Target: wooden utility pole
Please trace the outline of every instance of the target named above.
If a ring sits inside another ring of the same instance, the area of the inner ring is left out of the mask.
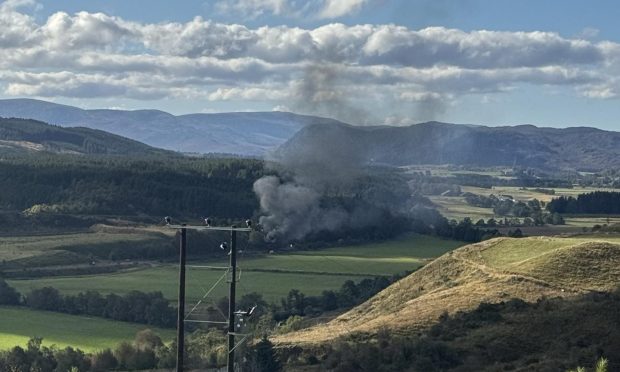
[[[232,226],[231,229],[230,260],[230,270],[229,293],[228,335],[228,351],[227,368],[228,372],[234,372],[234,364],[235,332],[235,318],[236,306],[235,302],[236,290],[236,252],[237,254],[236,245],[236,226]]]
[[[177,349],[176,372],[183,372],[184,340],[185,294],[185,274],[186,252],[186,232],[185,223],[181,229],[180,242],[179,269],[179,279],[178,302],[177,331]]]
[[[177,330],[177,351],[176,372],[183,372],[184,364],[184,334],[185,312],[185,277],[187,238],[186,234],[187,230],[208,231],[231,231],[230,258],[229,305],[228,334],[228,371],[234,371],[235,328],[235,319],[236,271],[236,252],[237,254],[236,244],[237,232],[251,232],[250,221],[247,228],[241,228],[234,226],[230,227],[202,226],[189,226],[185,224],[171,224],[169,216],[165,218],[167,228],[180,230],[179,284],[178,303]]]

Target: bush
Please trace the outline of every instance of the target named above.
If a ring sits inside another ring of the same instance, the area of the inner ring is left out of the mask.
[[[0,305],[19,305],[20,303],[21,294],[14,289],[14,288],[9,286],[4,280],[0,279]]]

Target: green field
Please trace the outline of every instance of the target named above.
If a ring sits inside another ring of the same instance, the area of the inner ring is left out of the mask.
[[[323,290],[339,288],[347,279],[360,280],[364,277],[379,275],[389,275],[418,268],[427,260],[438,256],[464,244],[459,242],[418,235],[408,235],[403,238],[384,243],[342,247],[322,250],[246,257],[241,253],[239,257],[240,279],[238,289],[238,296],[251,292],[261,293],[268,301],[278,300],[286,295],[291,289],[298,289],[309,295],[320,294]],[[115,273],[89,276],[61,277],[21,280],[10,280],[10,284],[23,293],[46,286],[52,286],[67,294],[74,294],[88,290],[95,290],[105,293],[123,294],[132,290],[151,291],[161,291],[169,300],[175,300],[177,296],[178,271],[175,264],[163,264],[156,266]],[[225,260],[220,259],[209,262],[190,262],[187,272],[187,293],[188,301],[195,301],[223,275],[224,271],[192,267],[193,265],[228,266]],[[213,291],[210,297],[217,298],[226,295],[226,278]]]
[[[565,218],[566,225],[578,227],[585,227],[590,228],[594,225],[604,225],[606,224],[611,225],[616,224],[620,224],[620,217],[618,216],[603,217],[597,216],[580,216],[572,217],[570,216]]]
[[[122,341],[132,341],[137,332],[146,328],[151,328],[166,342],[173,339],[176,331],[169,329],[165,330],[138,324],[114,321],[104,319],[42,311],[37,311],[25,308],[15,307],[0,307],[0,350],[7,350],[17,345],[25,346],[30,337],[43,337],[43,344],[47,346],[56,345],[60,347],[72,346],[90,352],[107,348],[112,348]]]
[[[100,247],[108,249],[115,247],[127,250],[137,246],[161,244],[170,244],[172,237],[167,230],[152,230],[145,229],[139,230],[119,229],[122,233],[113,229],[96,228],[90,232],[36,236],[22,236],[0,237],[0,261],[4,265],[13,266],[17,265],[25,267],[80,264],[89,262],[88,256],[91,251]]]
[[[495,217],[493,210],[490,208],[483,208],[470,205],[466,202],[464,197],[434,196],[429,196],[429,199],[438,206],[438,211],[444,216],[449,219],[463,220],[466,216],[470,218],[475,222],[480,219],[489,219]]]

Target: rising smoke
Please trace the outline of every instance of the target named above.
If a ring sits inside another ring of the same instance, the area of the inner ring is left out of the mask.
[[[407,214],[410,208],[410,191],[405,182],[396,181],[388,186],[381,177],[373,179],[369,165],[372,161],[362,141],[348,133],[342,133],[344,127],[336,125],[324,125],[320,136],[307,135],[302,137],[302,141],[290,143],[269,158],[279,176],[267,176],[255,181],[254,190],[259,199],[261,211],[260,223],[266,234],[267,240],[272,241],[283,239],[298,240],[316,232],[355,229],[384,224],[385,217]],[[335,63],[317,63],[307,67],[301,80],[297,83],[292,99],[292,106],[296,111],[333,118],[358,125],[375,125],[383,121],[355,103],[354,87],[344,65]],[[443,101],[430,96],[416,100],[415,109],[420,116],[430,120],[444,110]],[[362,185],[362,178],[369,184]]]
[[[286,145],[273,155],[271,161],[278,175],[265,176],[254,183],[254,190],[259,199],[262,215],[259,221],[269,241],[284,240],[299,240],[311,234],[323,231],[337,231],[363,228],[367,226],[376,226],[386,222],[382,220],[386,214],[398,214],[406,209],[409,190],[405,182],[387,186],[387,180],[373,175],[376,171],[369,167],[365,149],[360,141],[350,136],[345,126],[324,125],[319,136],[303,133],[294,141]]]
[[[303,77],[294,88],[292,107],[295,111],[309,113],[309,114],[334,118],[344,122],[359,125],[375,124],[379,122],[373,114],[354,103],[355,94],[351,91],[352,83],[346,79],[346,68],[342,65],[324,63],[326,64],[315,64],[305,67]]]

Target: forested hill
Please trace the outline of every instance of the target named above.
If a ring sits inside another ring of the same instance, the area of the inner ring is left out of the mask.
[[[172,154],[172,152],[155,148],[136,141],[102,131],[86,128],[64,128],[33,120],[10,118],[0,118],[0,153],[12,153],[12,154],[37,151],[60,153],[85,154],[134,155],[157,155]]]
[[[302,129],[292,138],[277,150],[281,155],[292,156],[320,151],[327,144],[336,144],[343,152],[354,154],[364,162],[394,165],[398,166],[416,164],[445,164],[491,166],[525,166],[550,169],[598,170],[620,167],[620,132],[605,131],[593,128],[581,127],[561,129],[543,128],[527,125],[508,127],[492,127],[428,122],[404,127],[391,127],[387,126],[363,127],[340,124],[325,125],[319,124],[308,126]]]
[[[35,152],[25,156],[14,156],[6,155],[0,159],[0,210],[13,211],[25,211],[29,214],[45,213],[79,215],[151,216],[198,217],[206,215],[221,218],[249,218],[259,205],[252,190],[253,182],[264,174],[262,161],[247,159],[212,159],[175,156],[92,156]]]

